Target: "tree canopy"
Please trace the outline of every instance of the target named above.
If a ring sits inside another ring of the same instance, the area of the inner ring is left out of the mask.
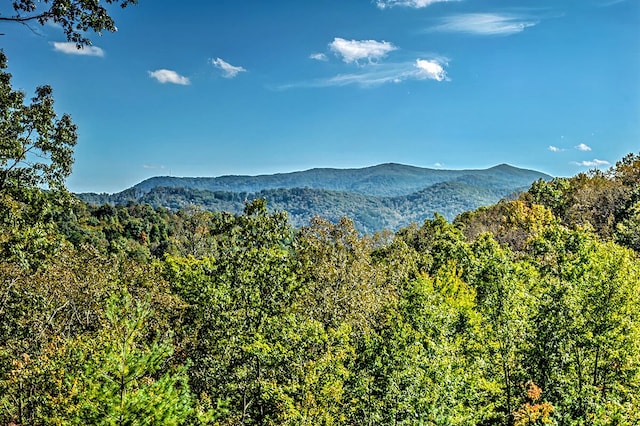
[[[194,207],[177,213],[136,204],[92,206],[76,201],[71,214],[60,212],[51,215],[61,247],[34,269],[25,269],[17,259],[2,258],[0,269],[0,422],[22,424],[81,424],[115,417],[145,424],[159,418],[167,424],[326,425],[488,425],[632,425],[638,423],[640,375],[640,264],[638,251],[620,244],[619,236],[554,215],[553,209],[530,201],[545,187],[539,182],[519,199],[463,214],[453,224],[438,216],[394,233],[361,235],[347,218],[335,223],[318,217],[306,228],[292,228],[285,212],[271,212],[263,199],[248,204],[242,214],[204,211]],[[571,181],[549,199],[568,212],[577,199],[565,192]],[[583,190],[592,184],[602,187],[601,177],[577,177]],[[621,175],[633,182],[633,162]],[[615,183],[620,175],[615,169],[605,175]]]

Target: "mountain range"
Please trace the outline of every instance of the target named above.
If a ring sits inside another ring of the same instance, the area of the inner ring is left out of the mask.
[[[212,211],[242,212],[246,202],[256,198],[266,198],[270,209],[287,211],[293,226],[303,226],[315,215],[335,221],[345,216],[353,220],[360,231],[368,233],[384,229],[394,230],[412,223],[420,223],[437,212],[450,220],[460,213],[496,203],[501,199],[525,190],[538,179],[550,180],[552,176],[536,171],[519,168],[504,164],[481,170],[447,170],[423,168],[392,163],[363,168],[345,169],[319,168],[296,172],[253,176],[232,175],[216,177],[153,177],[119,193],[111,194],[81,193],[76,196],[91,204],[125,204],[130,202],[143,203],[176,210],[192,205]]]

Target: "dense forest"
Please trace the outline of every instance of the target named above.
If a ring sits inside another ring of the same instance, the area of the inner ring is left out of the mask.
[[[627,155],[608,170],[537,182],[517,197],[459,215],[452,222],[439,215],[393,232],[361,234],[348,217],[333,222],[316,216],[307,227],[293,227],[285,211],[270,211],[262,198],[247,203],[242,214],[204,211],[192,206],[176,212],[133,202],[124,206],[86,204],[64,189],[78,135],[69,115],[56,115],[50,86],[38,87],[32,100],[12,87],[5,54],[0,53],[0,423],[6,425],[405,425],[640,425],[640,153]],[[55,23],[79,46],[90,44],[85,31],[116,30],[102,1],[13,1],[16,16],[3,16],[3,21]],[[133,0],[107,0],[106,4],[128,6]]]
[[[423,424],[428,425],[489,424],[630,425],[638,423],[640,372],[640,155],[629,154],[608,171],[537,182],[517,199],[460,215],[452,224],[440,216],[393,232],[362,236],[347,217],[337,223],[316,217],[308,227],[292,228],[285,212],[269,213],[264,200],[251,201],[240,215],[189,208],[175,213],[141,204],[92,206],[59,192],[32,189],[26,193],[3,187],[0,280],[0,414],[3,424]]]
[[[294,228],[284,212],[269,212],[263,199],[248,203],[243,214],[204,211],[194,207],[175,212],[140,204],[91,206],[62,191],[2,187],[0,290],[0,421],[13,425],[78,424],[364,425],[401,424],[448,425],[632,425],[640,423],[638,392],[640,385],[640,154],[629,154],[608,171],[537,182],[516,199],[462,214],[451,223],[441,216],[392,232],[362,235],[347,217],[335,223],[316,217],[308,227]]]

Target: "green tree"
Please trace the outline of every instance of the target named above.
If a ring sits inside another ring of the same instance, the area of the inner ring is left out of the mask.
[[[179,254],[183,256],[192,256],[198,258],[212,254],[215,244],[211,234],[213,214],[202,210],[194,206],[189,206],[177,213],[179,220],[174,233],[173,244],[176,248]]]
[[[292,233],[285,214],[267,212],[265,202],[261,200],[246,205],[245,214],[238,216],[226,215],[218,217],[211,222],[209,234],[212,241],[211,254],[200,259],[168,256],[165,260],[165,276],[172,284],[174,291],[189,305],[187,310],[188,320],[185,326],[188,353],[193,362],[190,372],[191,383],[196,393],[206,392],[213,400],[227,400],[229,404],[228,421],[245,424],[273,424],[283,411],[282,401],[275,390],[287,379],[280,373],[288,368],[286,358],[278,356],[276,337],[290,332],[286,325],[296,299],[297,285],[291,241]]]
[[[52,218],[53,211],[65,204],[64,181],[71,172],[73,146],[77,143],[76,127],[67,114],[58,118],[55,112],[51,88],[47,86],[39,87],[30,104],[25,104],[25,93],[12,89],[11,76],[6,70],[6,56],[0,51],[0,252],[4,258],[13,258],[26,265],[43,258],[55,246],[56,240]],[[43,187],[49,192],[42,192]]]
[[[99,33],[105,30],[113,32],[117,30],[114,20],[109,14],[107,9],[97,0],[20,0],[11,2],[15,14],[7,16],[0,15],[0,22],[10,22],[28,25],[33,22],[43,25],[48,22],[52,22],[61,26],[68,40],[76,43],[79,47],[92,44],[86,34],[87,30]],[[137,0],[106,0],[105,4],[115,4],[123,8],[133,4],[137,4]]]
[[[324,324],[326,328],[338,328],[343,323],[349,323],[355,331],[361,332],[372,325],[381,314],[384,303],[394,297],[392,289],[382,273],[378,270],[372,257],[373,241],[370,237],[361,237],[355,228],[353,222],[345,218],[334,224],[327,220],[314,218],[310,226],[302,229],[296,240],[296,252],[304,288],[303,305],[308,315]]]
[[[626,228],[630,226],[633,233],[633,226],[634,204],[639,200],[638,196],[640,189],[640,154],[628,154],[606,172],[595,170],[586,173],[582,173],[570,178],[558,178],[548,182],[541,181],[535,182],[527,192],[522,195],[521,199],[536,204],[541,204],[550,209],[554,214],[565,226],[574,227],[579,226],[584,227],[591,226],[599,236],[608,240],[615,239],[624,244],[633,244],[633,238],[628,238]],[[630,219],[631,223],[621,223]]]
[[[523,367],[523,359],[529,340],[532,299],[531,290],[535,286],[536,272],[526,263],[514,262],[508,249],[500,247],[490,235],[485,234],[471,245],[474,256],[474,268],[472,281],[476,288],[478,309],[484,320],[484,331],[482,335],[486,351],[484,356],[488,361],[489,376],[499,378],[503,399],[498,403],[497,410],[501,415],[503,424],[510,424],[511,413],[517,405],[517,384],[527,381]]]
[[[568,195],[571,188],[571,180],[567,178],[556,178],[548,182],[544,180],[539,180],[533,183],[527,192],[521,197],[535,204],[539,204],[544,206],[551,210],[556,217],[563,218],[571,201]]]
[[[640,183],[640,152],[636,154],[630,153],[626,155],[619,161],[615,165],[609,172],[615,179],[619,181],[625,186],[629,188],[637,188]]]
[[[462,281],[453,262],[441,270],[435,279],[423,276],[403,285],[397,305],[388,307],[386,318],[362,338],[356,354],[357,358],[348,383],[350,424],[376,425],[380,424],[407,425],[419,424],[438,425],[458,425],[475,424],[487,418],[491,411],[490,399],[483,396],[491,388],[484,383],[483,371],[474,355],[478,350],[474,337],[480,332],[480,317],[474,310],[474,290]]]
[[[462,230],[468,240],[472,241],[489,232],[501,245],[508,245],[514,253],[524,251],[529,239],[538,234],[544,229],[558,222],[549,209],[542,205],[520,200],[512,201],[502,201],[495,205],[479,209],[473,212],[467,212],[456,218],[454,224]],[[539,181],[538,184],[547,185],[544,181]]]
[[[615,241],[622,245],[630,248],[640,253],[640,190],[637,195],[638,200],[626,209],[625,216],[617,223],[615,233]]]
[[[421,227],[412,226],[399,230],[396,235],[421,256],[418,265],[419,270],[433,276],[441,267],[446,266],[450,261],[455,261],[458,269],[465,277],[470,270],[471,254],[463,232],[450,223],[441,215],[435,214],[433,220],[426,220]]]
[[[532,242],[532,256],[541,273],[538,307],[531,323],[533,330],[525,366],[533,380],[543,388],[548,399],[557,410],[557,417],[565,422],[574,421],[590,422],[605,410],[613,412],[632,412],[637,409],[637,395],[640,359],[637,343],[640,320],[639,313],[639,272],[636,254],[613,243],[601,243],[591,234],[582,230],[571,231],[561,228],[548,230]]]
[[[173,353],[173,348],[168,341],[156,341],[147,347],[145,343],[145,323],[151,313],[148,306],[133,301],[126,291],[121,295],[109,298],[105,315],[107,321],[97,340],[99,345],[85,362],[84,371],[81,372],[81,387],[78,412],[74,417],[74,423],[85,424],[150,424],[178,425],[183,423],[192,413],[191,398],[187,381],[186,366],[179,367],[173,372],[167,371],[166,364]]]
[[[128,292],[124,290],[113,294],[107,302],[103,327],[98,332],[69,338],[56,337],[35,357],[24,356],[12,363],[12,370],[6,381],[16,390],[36,385],[38,389],[29,411],[25,410],[28,406],[17,406],[12,420],[20,424],[95,425],[151,425],[158,424],[177,425],[184,424],[189,418],[193,421],[207,421],[213,415],[205,410],[195,409],[187,382],[186,365],[172,367],[169,362],[173,353],[173,348],[168,338],[154,339],[151,344],[147,344],[147,322],[151,313],[149,305],[134,302]]]
[[[54,190],[63,189],[65,180],[71,172],[73,147],[77,141],[76,126],[72,124],[70,116],[65,114],[58,119],[53,107],[52,89],[48,86],[43,86],[36,89],[36,94],[29,105],[24,105],[25,93],[13,90],[11,86],[11,74],[6,72],[7,64],[5,55],[0,53],[0,102],[2,106],[0,117],[0,193],[11,194],[22,189],[44,187]]]
[[[73,148],[77,141],[76,128],[67,114],[58,117],[54,110],[51,86],[38,87],[30,104],[25,103],[25,94],[11,88],[11,75],[6,71],[7,61],[5,54],[0,51],[0,253],[3,257],[16,259],[26,266],[39,263],[55,246],[56,238],[51,218],[55,210],[66,204],[64,181],[71,172]],[[115,24],[106,7],[97,0],[21,0],[11,2],[14,14],[0,15],[0,22],[43,25],[50,22],[60,25],[69,41],[75,42],[78,48],[92,44],[86,32],[116,31]],[[122,7],[137,3],[137,0],[106,0],[106,4],[118,5]],[[50,193],[42,193],[45,188]]]

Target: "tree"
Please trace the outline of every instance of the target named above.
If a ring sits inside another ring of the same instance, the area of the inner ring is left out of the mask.
[[[639,320],[639,301],[640,271],[636,254],[611,242],[605,243],[599,242],[594,235],[581,230],[571,231],[558,227],[548,230],[531,242],[532,258],[541,273],[539,280],[540,289],[531,323],[532,331],[525,366],[534,382],[541,386],[550,402],[556,407],[559,422],[580,419],[587,424],[621,424],[625,423],[589,422],[594,418],[609,412],[630,413],[638,412],[637,388],[640,375]]]
[[[168,338],[154,338],[152,342],[147,343],[147,323],[152,312],[148,304],[134,301],[126,289],[120,292],[114,292],[107,302],[103,326],[98,332],[67,338],[59,336],[32,357],[26,355],[12,362],[12,369],[3,383],[13,391],[0,399],[4,408],[10,407],[8,420],[22,424],[93,425],[177,425],[207,422],[214,414],[206,409],[195,408],[187,381],[186,365],[172,366],[170,361],[174,350]],[[28,391],[32,393],[26,404],[18,400],[15,393]]]
[[[42,86],[37,88],[31,105],[24,105],[24,93],[11,88],[11,74],[6,72],[7,64],[6,56],[0,52],[0,104],[1,108],[0,127],[0,194],[12,186],[22,187],[45,186],[52,189],[64,188],[64,180],[71,172],[73,147],[77,140],[76,127],[66,113],[58,120],[53,109],[52,90],[50,86]],[[15,22],[27,25],[32,21],[43,25],[50,22],[60,25],[65,32],[67,39],[76,43],[79,48],[92,43],[84,32],[91,30],[99,34],[102,30],[117,31],[115,23],[105,7],[99,4],[99,0],[18,0],[11,3],[16,15],[8,16],[0,16],[0,22]],[[106,0],[106,4],[117,4],[124,8],[131,4],[137,4],[137,0]]]
[[[634,203],[631,207],[627,209],[626,217],[619,222],[618,222],[616,226],[615,241],[620,244],[633,249],[638,252],[640,252],[640,192],[639,190],[638,195],[639,200]]]
[[[180,255],[185,256],[192,256],[198,258],[211,254],[214,247],[214,240],[210,237],[212,213],[204,211],[195,206],[188,206],[180,211],[176,216],[180,219],[175,228],[175,237],[173,240],[175,246]]]
[[[502,245],[507,244],[515,253],[524,250],[529,239],[537,234],[547,227],[551,226],[558,221],[547,207],[521,200],[502,201],[493,206],[481,208],[473,212],[467,212],[457,217],[454,224],[461,228],[467,238],[472,241],[480,237],[485,233],[491,233],[496,240]],[[533,186],[548,185],[543,181],[539,181]]]
[[[15,13],[11,16],[0,16],[0,22],[12,22],[27,25],[31,22],[36,22],[41,25],[52,22],[61,26],[68,40],[76,43],[79,48],[92,43],[85,33],[90,30],[100,34],[104,30],[113,32],[117,31],[114,20],[108,13],[107,9],[101,5],[99,0],[16,0],[11,3]],[[106,0],[106,4],[116,4],[123,8],[137,4],[137,0]]]
[[[446,220],[444,216],[436,213],[432,220],[425,220],[422,226],[418,228],[414,225],[397,231],[397,237],[404,241],[420,255],[421,259],[418,264],[421,271],[434,275],[441,267],[445,266],[451,261],[455,261],[459,270],[465,275],[469,272],[470,266],[471,254],[463,233],[457,228]]]
[[[107,302],[105,327],[98,335],[96,348],[92,351],[93,344],[89,342],[89,350],[80,351],[78,355],[84,362],[84,370],[69,378],[67,382],[80,381],[79,409],[72,424],[155,424],[174,425],[183,424],[192,411],[190,394],[187,382],[186,366],[182,366],[173,372],[167,369],[167,362],[173,353],[173,348],[168,341],[154,341],[150,346],[144,343],[146,328],[145,323],[151,312],[147,305],[133,302],[131,297],[125,289],[121,295],[115,294]]]
[[[71,172],[73,147],[77,142],[76,127],[67,113],[58,119],[53,107],[54,103],[51,86],[38,87],[30,105],[24,105],[25,94],[11,88],[11,74],[7,72],[7,57],[0,51],[0,194],[13,194],[20,189],[42,187],[57,190],[64,188],[64,181]]]
[[[257,200],[246,205],[245,214],[238,216],[214,216],[210,222],[209,237],[211,241],[209,256],[183,258],[167,256],[165,260],[165,277],[172,282],[174,292],[189,305],[185,330],[188,337],[186,346],[193,364],[189,372],[193,389],[199,393],[205,392],[215,400],[227,400],[229,404],[229,421],[238,424],[280,424],[276,420],[284,409],[286,398],[281,392],[281,382],[287,378],[282,372],[290,371],[283,358],[286,354],[278,354],[278,336],[288,333],[286,325],[297,291],[297,282],[293,268],[294,260],[291,244],[292,232],[285,213],[267,213],[265,200]]]
[[[634,205],[640,198],[640,154],[628,154],[607,171],[593,170],[587,173],[582,173],[570,178],[557,178],[549,182],[539,181],[534,183],[528,191],[521,196],[522,200],[546,206],[566,226],[592,227],[599,236],[608,240],[614,239],[634,249],[635,245],[633,234],[637,225],[634,218]],[[626,220],[630,220],[630,223],[622,224]],[[621,224],[623,229],[618,229]]]
[[[11,74],[6,71],[7,65],[6,56],[0,50],[0,254],[5,258],[18,260],[24,266],[28,266],[42,259],[55,245],[51,211],[65,202],[64,182],[71,172],[73,147],[77,141],[76,128],[67,114],[59,118],[55,114],[51,87],[47,86],[38,87],[30,104],[25,104],[25,94],[11,87]],[[43,192],[43,187],[49,191]]]
[[[304,305],[308,315],[324,324],[326,328],[337,328],[344,322],[349,323],[357,332],[365,329],[375,322],[381,311],[382,305],[393,296],[389,287],[371,259],[372,243],[370,238],[359,236],[352,221],[345,218],[334,224],[324,219],[314,218],[310,226],[302,229],[296,240],[296,246],[305,292],[303,296],[305,300]]]
[[[348,382],[349,424],[387,425],[449,425],[478,424],[482,418],[486,420],[492,407],[483,398],[482,371],[473,355],[477,350],[474,338],[480,331],[480,317],[474,310],[474,290],[461,280],[453,262],[441,268],[435,280],[424,275],[404,284],[397,303],[389,306],[383,319],[360,340],[354,364]]]
[[[510,416],[516,404],[515,385],[523,380],[522,362],[523,353],[528,343],[530,307],[532,302],[530,292],[536,277],[535,271],[526,264],[512,261],[509,248],[501,248],[489,234],[485,234],[475,241],[472,246],[475,266],[473,281],[476,286],[478,309],[484,318],[485,326],[484,334],[486,350],[485,358],[491,361],[488,366],[492,376],[500,379],[504,400],[497,406],[502,413],[505,424],[510,424]]]
[[[609,174],[613,175],[615,179],[620,181],[624,185],[631,188],[640,186],[640,151],[636,154],[630,153],[625,156],[610,170]]]

